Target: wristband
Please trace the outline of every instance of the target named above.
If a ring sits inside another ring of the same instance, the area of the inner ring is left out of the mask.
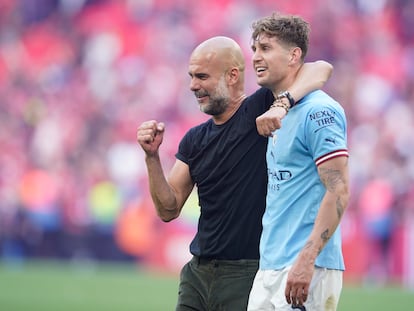
[[[296,104],[295,100],[294,99],[290,93],[289,91],[284,91],[280,93],[277,96],[278,99],[280,99],[284,97],[288,99],[290,106],[290,108],[293,108]]]
[[[279,107],[285,109],[286,113],[286,115],[289,111],[289,107],[290,109],[289,105],[283,102],[282,102],[278,97],[270,107],[270,109],[277,107]]]

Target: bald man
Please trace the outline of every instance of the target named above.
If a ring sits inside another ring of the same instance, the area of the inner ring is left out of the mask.
[[[185,202],[196,184],[201,212],[196,233],[189,250],[194,257],[183,267],[180,277],[179,294],[176,310],[246,310],[249,292],[258,267],[260,234],[262,230],[261,221],[265,206],[267,175],[265,155],[267,140],[256,131],[256,118],[269,109],[275,98],[270,90],[262,88],[247,97],[244,90],[244,77],[245,63],[241,49],[235,41],[226,37],[214,37],[198,45],[192,53],[189,62],[190,88],[196,98],[201,111],[212,116],[209,120],[190,129],[181,140],[176,157],[176,161],[166,178],[159,158],[159,148],[162,142],[165,128],[164,124],[155,120],[144,122],[137,130],[137,140],[145,153],[151,195],[158,215],[163,221],[168,222],[178,217]],[[299,73],[295,82],[289,90],[294,97],[299,99],[311,91],[322,87],[331,73],[331,64],[321,61],[305,64]],[[283,108],[276,107],[267,129],[273,131],[281,126],[281,119],[286,113]]]

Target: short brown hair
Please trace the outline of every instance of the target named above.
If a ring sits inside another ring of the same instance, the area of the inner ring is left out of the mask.
[[[259,38],[260,34],[265,34],[272,37],[276,37],[278,41],[289,46],[298,47],[302,50],[302,61],[307,53],[308,49],[310,28],[308,23],[299,16],[287,15],[282,15],[274,12],[272,15],[260,19],[252,23],[253,32],[252,35],[253,42]]]

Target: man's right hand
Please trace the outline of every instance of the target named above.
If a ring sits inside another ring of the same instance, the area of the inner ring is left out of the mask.
[[[161,145],[163,138],[165,127],[164,123],[160,122],[159,124],[156,120],[151,120],[142,123],[139,127],[137,131],[137,140],[146,154],[149,156],[155,155],[158,151],[160,145]]]

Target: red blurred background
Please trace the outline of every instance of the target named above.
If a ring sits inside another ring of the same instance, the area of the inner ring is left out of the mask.
[[[189,257],[188,246],[196,227],[198,209],[196,194],[192,195],[180,219],[166,225],[157,219],[148,193],[143,154],[135,140],[137,126],[147,118],[166,122],[167,130],[162,149],[163,165],[167,170],[172,164],[179,140],[188,128],[204,120],[189,89],[187,62],[191,50],[204,39],[218,35],[230,36],[240,43],[250,64],[250,26],[253,20],[276,11],[301,15],[312,24],[311,45],[307,60],[325,59],[334,65],[334,74],[324,89],[343,105],[348,117],[352,199],[343,223],[344,251],[347,265],[346,280],[379,284],[395,282],[414,289],[414,67],[414,2],[409,0],[307,0],[256,1],[218,0],[118,0],[0,0],[0,259],[12,264],[31,259],[47,258],[76,261],[134,261],[141,265],[177,271]],[[251,92],[257,88],[252,69],[247,67],[247,90]]]

